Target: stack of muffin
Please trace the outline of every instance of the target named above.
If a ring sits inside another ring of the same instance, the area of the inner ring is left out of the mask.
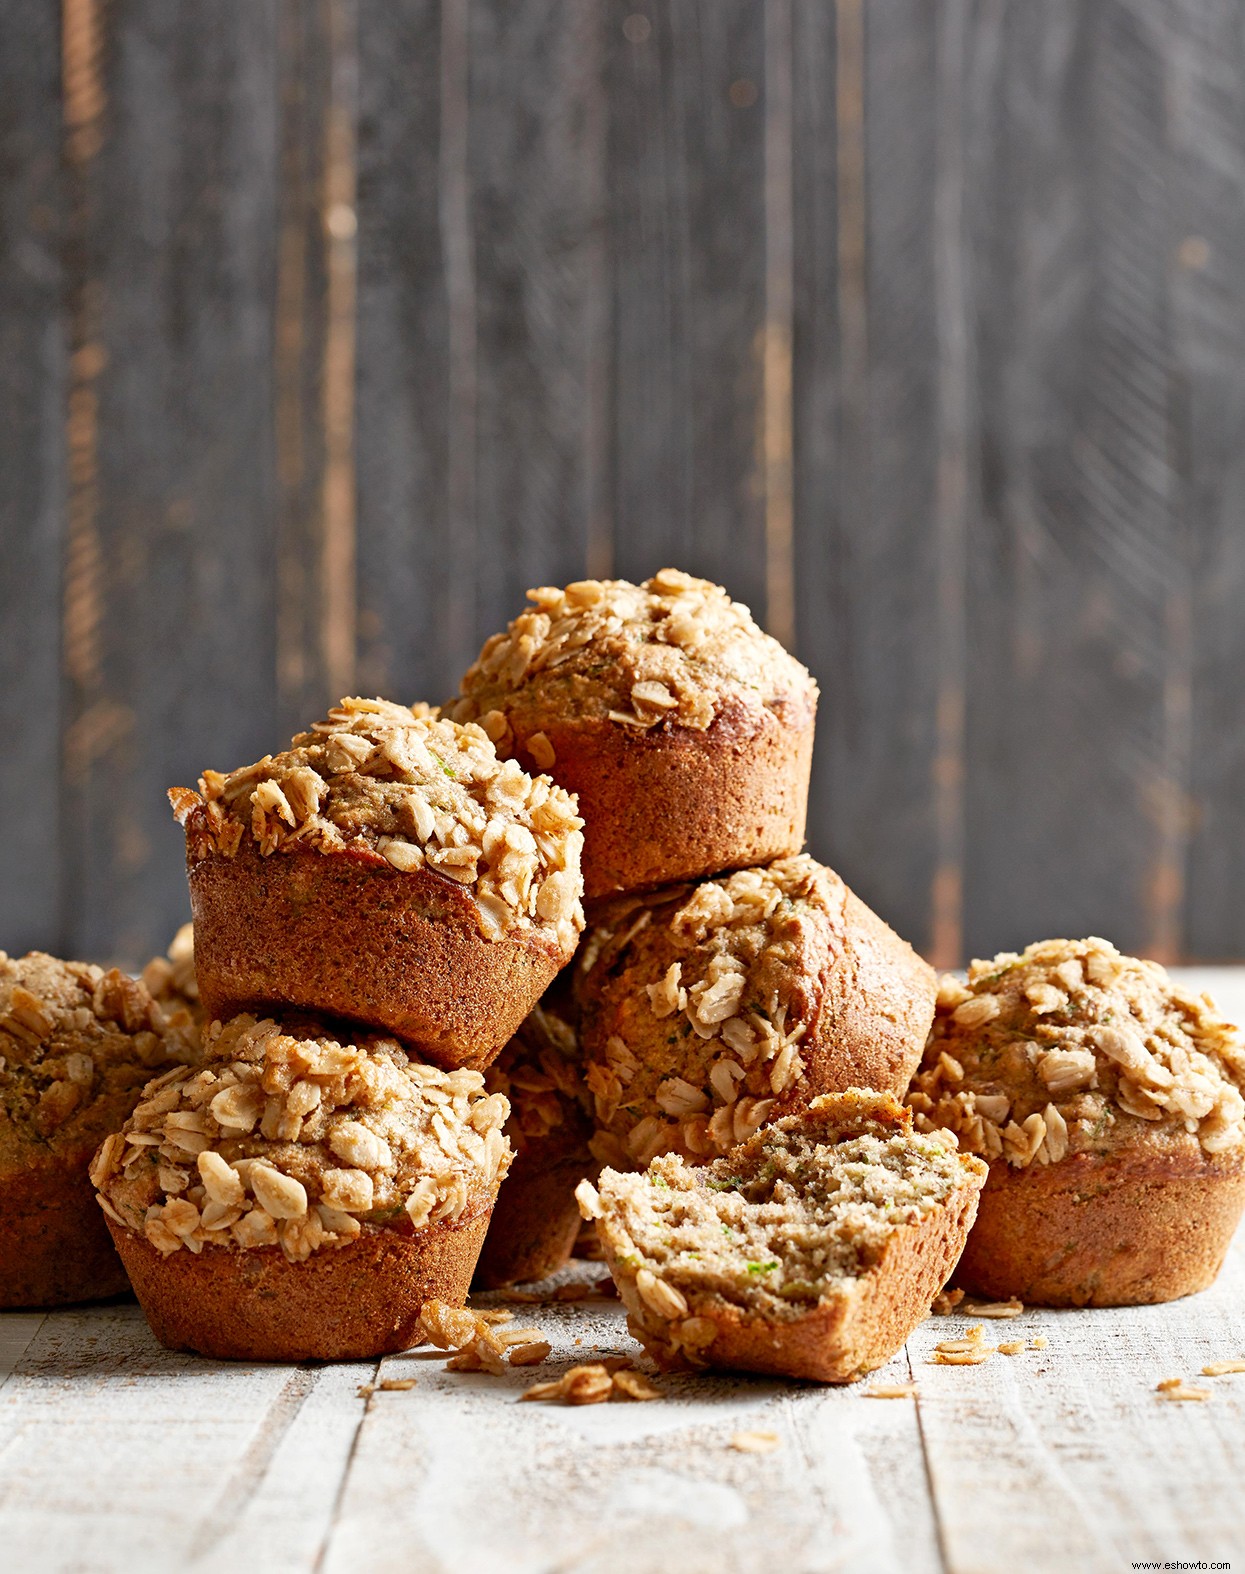
[[[298,1359],[374,1355],[410,1344],[425,1300],[461,1305],[469,1288],[545,1277],[570,1256],[582,1216],[593,1222],[637,1336],[660,1364],[739,1367],[845,1382],[887,1360],[928,1308],[969,1242],[961,1274],[980,1291],[1059,1302],[1164,1299],[1210,1282],[1245,1200],[1245,1060],[1233,1030],[1151,964],[1120,957],[1104,942],[1052,942],[943,981],[803,845],[817,690],[809,673],[718,587],[668,569],[642,585],[591,581],[529,593],[533,605],[488,642],[445,708],[348,698],[276,756],[169,794],[186,834],[195,967],[185,937],[137,983],[41,957],[0,966],[1,1075],[20,1174],[37,1138],[59,1152],[58,1183],[77,1198],[57,1238],[90,1272],[9,1280],[30,1302],[111,1293],[119,1278],[97,1222],[84,1216],[86,1153],[107,1226],[156,1334],[168,1344],[222,1356]],[[0,1238],[0,1265],[15,1262],[43,1226],[27,1206],[23,1234]]]

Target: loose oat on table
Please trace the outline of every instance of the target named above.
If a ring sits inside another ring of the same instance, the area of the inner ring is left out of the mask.
[[[730,1446],[737,1451],[748,1453],[768,1453],[780,1448],[781,1441],[777,1433],[769,1430],[755,1429],[736,1432],[730,1440]]]
[[[1180,1402],[1207,1402],[1213,1397],[1210,1390],[1197,1388],[1187,1385],[1184,1379],[1179,1377],[1162,1380],[1156,1386],[1158,1396],[1164,1400]]]
[[[1109,1154],[1148,1131],[1155,1143],[1195,1142],[1209,1155],[1245,1146],[1245,1054],[1237,1030],[1221,1016],[1208,996],[1194,994],[1174,982],[1159,964],[1124,956],[1104,939],[1052,940],[971,964],[966,983],[947,975],[940,983],[937,1016],[908,1100],[922,1129],[950,1128],[965,1149],[1016,1168],[1058,1162],[1071,1153]]]
[[[625,954],[635,974],[634,996],[618,1005],[618,1029],[602,1042],[586,1037],[587,1078],[598,1128],[592,1151],[598,1160],[615,1168],[642,1167],[659,1154],[672,1151],[692,1160],[727,1151],[762,1127],[803,1075],[802,1044],[808,1029],[798,1003],[808,998],[810,969],[820,970],[840,918],[846,887],[812,858],[801,855],[694,885],[619,901],[587,936],[575,969],[586,997],[596,996],[596,967],[614,969]]]
[[[177,818],[186,826],[190,856],[233,855],[247,836],[265,857],[310,849],[324,854],[350,852],[407,873],[427,867],[466,890],[475,900],[482,934],[490,940],[528,927],[550,932],[569,951],[583,926],[580,866],[583,838],[574,798],[544,776],[530,777],[513,761],[502,761],[485,731],[378,699],[347,698],[283,752],[227,774],[205,770],[196,793],[178,787],[169,793]]]
[[[92,1167],[92,1179],[109,1214],[166,1254],[182,1249],[280,1247],[290,1261],[303,1261],[317,1249],[348,1245],[366,1225],[383,1225],[404,1216],[417,1229],[484,1207],[511,1159],[502,1129],[509,1111],[504,1096],[486,1094],[481,1074],[466,1070],[447,1072],[418,1063],[395,1040],[370,1034],[345,1043],[309,1028],[287,1031],[275,1021],[242,1015],[208,1030],[202,1069],[177,1068],[151,1083],[122,1129],[104,1140]]]
[[[1024,1310],[1024,1303],[1016,1299],[1000,1302],[965,1302],[959,1306],[960,1315],[996,1320],[1006,1320],[1020,1316]]]
[[[114,969],[58,959],[37,951],[16,959],[0,953],[0,1163],[21,1163],[20,1151],[33,1142],[43,1154],[89,1149],[110,1129],[123,1123],[153,1073],[196,1061],[200,1052],[199,1033],[193,1022],[172,1021],[143,984]]]
[[[997,1353],[1007,1356],[1014,1356],[1022,1352],[1026,1349],[1025,1341],[1021,1340],[1003,1342],[996,1346]]]
[[[916,1383],[875,1383],[865,1391],[865,1396],[883,1399],[914,1398],[918,1396],[918,1389]]]
[[[1235,1360],[1224,1360],[1207,1364],[1201,1368],[1201,1375],[1211,1377],[1245,1373],[1245,1360],[1239,1359]]]
[[[784,648],[759,628],[747,609],[718,585],[666,568],[639,586],[622,580],[576,582],[562,589],[542,587],[527,592],[533,606],[519,615],[504,632],[490,638],[462,681],[460,698],[447,710],[457,721],[479,721],[503,751],[510,746],[516,729],[526,736],[529,754],[544,770],[556,767],[556,752],[538,722],[548,715],[608,720],[641,734],[654,728],[674,725],[703,732],[725,704],[736,698],[754,706],[817,690],[808,673]]]

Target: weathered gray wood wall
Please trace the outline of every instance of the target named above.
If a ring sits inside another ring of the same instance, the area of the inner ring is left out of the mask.
[[[1229,0],[520,0],[0,0],[0,943],[140,961],[183,915],[180,849],[162,789],[258,755],[347,689],[438,699],[531,583],[678,564],[722,580],[813,666],[824,689],[811,845],[912,939],[943,962],[1052,933],[1098,931],[1160,956],[1245,957],[1245,12]]]

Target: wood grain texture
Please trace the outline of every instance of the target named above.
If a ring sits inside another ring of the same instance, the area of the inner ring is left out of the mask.
[[[1193,956],[1226,957],[1245,955],[1245,865],[1245,729],[1241,727],[1240,680],[1245,668],[1245,531],[1245,450],[1239,440],[1245,421],[1245,276],[1235,261],[1245,253],[1245,127],[1239,106],[1245,50],[1238,11],[1230,4],[1186,4],[1173,8],[1167,44],[1170,157],[1170,277],[1173,350],[1173,453],[1178,472],[1178,508],[1187,538],[1192,584],[1186,608],[1190,654],[1189,779],[1171,811],[1186,818],[1190,842],[1185,905],[1184,944]]]
[[[64,540],[66,469],[63,423],[68,375],[61,255],[65,217],[65,192],[59,158],[61,128],[60,31],[54,9],[28,0],[6,0],[0,9],[0,316],[0,531],[5,561],[0,576],[0,728],[8,741],[0,760],[0,942],[17,951],[57,944],[61,921],[59,750],[61,704],[61,570]]]
[[[1171,443],[1170,210],[1164,192],[1166,31],[1157,9],[1069,3],[1041,10],[1009,5],[981,15],[966,42],[964,136],[969,155],[965,229],[971,268],[982,496],[968,535],[968,623],[967,952],[987,954],[1043,934],[1107,933],[1124,948],[1171,955],[1179,930],[1184,841],[1169,817],[1188,767],[1188,741],[1176,689],[1188,683],[1187,617],[1176,604],[1188,594],[1189,567],[1177,514]]]
[[[668,562],[719,581],[763,617],[766,601],[763,357],[766,314],[765,237],[765,7],[728,0],[710,6],[679,0],[647,12],[626,4],[610,5],[606,68],[610,114],[608,182],[610,254],[614,268],[613,415],[615,564],[623,577],[643,578]]]
[[[216,1363],[158,1348],[132,1303],[47,1314],[0,1314],[0,1530],[12,1567],[149,1574],[175,1567],[303,1571],[584,1570],[591,1574],[639,1574],[672,1568],[752,1574],[779,1567],[824,1574],[992,1574],[1003,1568],[1114,1570],[1140,1559],[1231,1560],[1240,1546],[1239,1481],[1245,1466],[1245,1376],[1202,1377],[1203,1364],[1245,1356],[1245,1241],[1238,1240],[1215,1288],[1169,1306],[1089,1311],[1026,1310],[1019,1318],[980,1323],[989,1346],[1020,1339],[1026,1350],[967,1368],[932,1364],[935,1344],[967,1333],[972,1314],[928,1319],[884,1369],[855,1387],[832,1389],[721,1375],[658,1379],[667,1394],[659,1403],[560,1407],[516,1402],[527,1386],[597,1354],[636,1354],[618,1303],[595,1300],[514,1306],[515,1318],[551,1340],[547,1363],[497,1376],[447,1373],[443,1353],[424,1348],[376,1363],[257,1365]],[[1229,1015],[1245,1009],[1242,971],[1188,970],[1182,983],[1216,989]],[[1173,1376],[1212,1393],[1207,1403],[1171,1403],[1155,1387]],[[738,1453],[731,1438],[748,1430],[773,1430],[779,1445],[769,1454]],[[873,1385],[915,1382],[917,1400],[869,1398]],[[413,1390],[359,1393],[360,1386],[411,1378]],[[559,1277],[593,1280],[602,1270],[580,1263]]]
[[[798,652],[822,683],[810,826],[811,849],[836,867],[862,896],[920,948],[933,939],[935,702],[938,677],[934,504],[938,473],[937,387],[938,349],[933,313],[934,83],[936,58],[933,11],[921,5],[864,8],[845,0],[837,8],[797,3],[795,42],[795,479]]]
[[[475,541],[474,485],[475,323],[474,261],[466,180],[467,16],[465,0],[438,6],[430,0],[362,0],[359,12],[359,119],[357,133],[358,290],[357,463],[360,686],[408,701],[446,697],[478,647],[474,615]]]
[[[489,547],[477,560],[475,617],[479,642],[522,610],[527,587],[584,578],[589,552],[595,468],[600,462],[600,392],[590,357],[602,353],[592,331],[605,285],[598,254],[605,186],[605,124],[601,64],[608,9],[588,0],[550,0],[511,9],[477,2],[470,7],[469,169],[477,309],[475,494],[479,534]]]
[[[80,94],[92,118],[67,127],[73,196],[73,372],[69,413],[71,472],[65,642],[71,701],[63,739],[66,776],[66,917],[61,939],[69,953],[139,962],[163,945],[187,912],[183,875],[164,791],[210,764],[230,768],[273,746],[275,684],[272,530],[274,508],[272,336],[277,172],[276,17],[273,5],[196,6],[70,0],[66,8],[67,52],[79,47]],[[84,30],[91,47],[73,45],[74,29]]]

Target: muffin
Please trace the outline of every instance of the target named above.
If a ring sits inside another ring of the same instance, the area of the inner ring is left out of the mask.
[[[769,1120],[790,1112],[818,1094],[856,1086],[903,1093],[920,1057],[933,1012],[936,979],[931,969],[845,886],[837,875],[805,854],[697,885],[615,902],[589,931],[576,968],[582,1039],[597,1132],[592,1149],[600,1161],[621,1169],[642,1167],[661,1152],[676,1152],[693,1159],[727,1151]]]
[[[141,981],[161,1010],[167,1030],[196,1031],[201,1027],[203,1016],[194,963],[194,943],[193,924],[187,923],[179,927],[166,953],[149,961],[140,975]]]
[[[604,1170],[596,1188],[585,1182],[579,1193],[585,1217],[595,1217],[607,1262],[629,1313],[629,1328],[660,1366],[740,1369],[844,1384],[888,1361],[923,1317],[954,1267],[973,1219],[987,1167],[977,1158],[960,1154],[947,1134],[916,1135],[909,1115],[892,1095],[851,1090],[814,1100],[808,1109],[767,1126],[734,1151],[704,1166],[690,1167],[676,1154],[660,1157],[641,1175]]]
[[[198,1034],[192,1023],[167,1026],[163,1012],[143,985],[119,972],[34,952],[18,960],[0,952],[0,1233],[0,1307],[42,1307],[108,1297],[126,1291],[128,1282],[95,1203],[87,1168],[100,1141],[127,1118],[152,1074],[198,1055]]]
[[[216,1357],[258,1360],[346,1359],[378,1356],[416,1343],[419,1308],[427,1298],[462,1305],[510,1154],[502,1129],[509,1112],[505,1097],[486,1094],[481,1073],[419,1065],[395,1039],[369,1036],[347,1041],[307,1017],[276,1021],[241,1015],[209,1029],[202,1069],[173,1071],[149,1084],[128,1121],[101,1145],[90,1171],[112,1234],[153,1332],[164,1345]]]
[[[1052,940],[970,965],[967,983],[942,979],[934,1028],[909,1098],[920,1130],[951,1129],[964,1147],[990,1161],[990,1174],[957,1281],[985,1295],[1050,1305],[1120,1305],[1164,1301],[1202,1289],[1213,1282],[1245,1203],[1245,1057],[1235,1031],[1208,1000],[1179,988],[1158,964],[1121,955],[1108,941],[1093,938],[1082,941]]]
[[[289,1008],[325,1013],[393,1034],[417,1048],[424,1059],[449,1067],[484,1067],[507,1041],[573,951],[583,924],[579,864],[583,835],[572,797],[544,777],[531,778],[513,761],[501,761],[481,728],[439,720],[381,700],[347,699],[286,751],[226,776],[205,771],[198,794],[179,787],[169,794],[186,832],[198,983],[206,1015],[221,1020],[248,1009]]]
[[[690,879],[795,853],[803,845],[817,693],[812,676],[718,586],[667,568],[638,587],[625,581],[589,581],[528,592],[534,605],[488,641],[461,683],[461,698],[446,711],[460,721],[479,720],[500,750],[576,792],[587,829],[584,862],[585,894],[592,898]]]
[[[574,1249],[581,1221],[574,1194],[578,1183],[598,1169],[589,1148],[592,1132],[578,1040],[565,992],[557,983],[486,1072],[486,1087],[507,1097],[512,1111],[505,1130],[516,1157],[499,1196],[474,1280],[476,1288],[489,1289],[546,1277],[566,1264]]]

